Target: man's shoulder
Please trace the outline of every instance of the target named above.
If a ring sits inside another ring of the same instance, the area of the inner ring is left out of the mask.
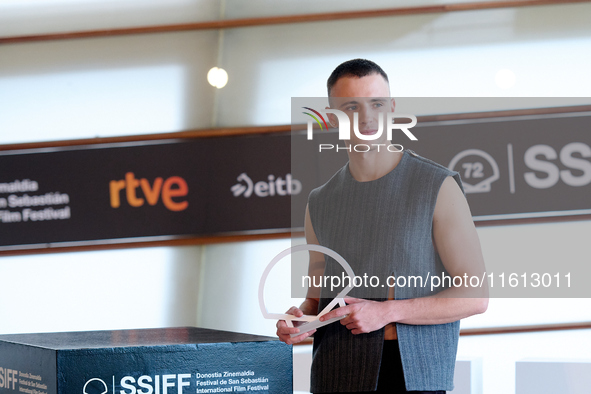
[[[409,149],[405,150],[409,155],[409,157],[414,164],[419,167],[425,170],[430,171],[436,171],[444,173],[448,175],[453,175],[457,173],[450,170],[445,166],[425,157],[424,157]]]
[[[460,175],[457,171],[454,171],[434,161],[419,155],[415,152],[411,150],[406,150],[406,151],[417,169],[415,173],[419,173],[421,178],[427,174],[432,174],[431,180],[432,178],[438,183],[439,187],[445,178],[450,176],[454,179],[464,194],[465,193]]]

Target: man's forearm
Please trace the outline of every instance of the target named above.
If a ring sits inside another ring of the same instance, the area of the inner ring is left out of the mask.
[[[449,323],[470,316],[486,311],[488,303],[488,298],[456,298],[450,295],[449,297],[436,296],[403,300],[393,300],[384,302],[384,308],[387,315],[387,320],[391,322],[420,325]]]

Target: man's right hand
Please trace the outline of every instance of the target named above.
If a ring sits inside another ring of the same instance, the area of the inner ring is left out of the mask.
[[[299,333],[299,328],[295,325],[300,325],[304,323],[299,321],[294,321],[294,327],[288,327],[285,320],[279,320],[277,323],[277,331],[276,333],[280,340],[286,344],[291,345],[302,341],[314,334],[315,329],[294,337],[291,337],[291,334]],[[302,317],[304,314],[302,310],[294,306],[285,313],[298,317]]]

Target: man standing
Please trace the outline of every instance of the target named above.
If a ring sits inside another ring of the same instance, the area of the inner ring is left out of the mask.
[[[306,243],[327,246],[345,258],[357,275],[377,276],[386,284],[386,277],[425,278],[430,275],[471,276],[483,272],[484,264],[479,242],[458,174],[410,151],[379,149],[380,144],[390,144],[383,131],[381,137],[370,142],[371,150],[350,148],[367,142],[352,133],[348,145],[349,162],[325,184],[310,193],[305,216]],[[471,289],[450,286],[437,293],[414,282],[416,286],[382,287],[357,292],[362,298],[346,298],[347,306],[337,308],[321,317],[321,321],[336,317],[343,317],[340,321],[294,337],[289,336],[300,332],[297,327],[288,327],[284,321],[278,321],[277,336],[287,344],[297,343],[315,333],[311,380],[313,393],[335,392],[442,393],[453,388],[453,377],[459,332],[459,320],[487,310],[487,288]],[[378,65],[368,60],[354,59],[337,66],[327,82],[330,108],[344,112],[363,136],[377,135],[384,112],[394,112],[395,102],[390,96],[388,77]],[[326,289],[311,288],[300,308],[292,307],[287,313],[297,316],[318,314],[328,303]],[[310,252],[310,275],[338,275],[334,262],[317,252]],[[337,117],[329,113],[331,124],[336,127]]]

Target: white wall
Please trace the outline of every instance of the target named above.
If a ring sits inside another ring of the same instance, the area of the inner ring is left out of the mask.
[[[356,57],[366,57],[379,63],[389,75],[392,93],[395,97],[584,97],[587,104],[591,93],[591,76],[587,71],[591,66],[591,27],[585,16],[591,12],[591,4],[579,4],[421,15],[271,26],[226,30],[221,64],[231,76],[228,86],[221,91],[218,124],[223,126],[286,124],[290,123],[290,97],[326,97],[326,78],[340,62]],[[496,85],[496,74],[503,69],[511,69],[517,79],[511,88],[502,88]],[[439,109],[450,112],[471,112],[470,102],[460,101],[461,106]]]
[[[90,0],[3,0],[0,3],[0,36],[13,36],[43,34],[76,31],[108,29],[154,25],[184,23],[217,19],[220,14],[219,1],[213,0],[120,0],[114,1]]]
[[[582,102],[589,102],[591,77],[587,71],[591,66],[591,28],[585,16],[591,11],[591,4],[572,4],[557,6],[533,7],[269,26],[225,30],[222,42],[217,30],[1,45],[0,53],[0,143],[174,131],[207,127],[282,124],[290,123],[290,97],[325,96],[325,80],[336,64],[353,57],[367,57],[378,62],[390,75],[393,94],[398,97],[583,97]],[[53,0],[52,12],[62,15],[56,19],[48,18],[38,1],[3,0],[0,4],[0,36],[82,28],[119,27],[153,23],[175,23],[216,18],[220,12],[231,18],[249,16],[253,13],[299,13],[303,6],[295,1],[275,2],[259,0],[246,7],[244,2],[229,0],[225,3],[202,0],[148,1],[127,0],[120,2]],[[215,65],[224,67],[229,73],[229,84],[219,92],[205,81],[206,72]],[[512,88],[500,88],[495,81],[498,70],[511,69],[517,79]],[[308,3],[307,12],[319,12],[334,8],[335,1]],[[464,100],[459,108],[447,108],[448,113],[470,111]],[[359,8],[358,2],[341,2],[338,9]],[[385,2],[376,2],[372,7],[388,6]]]
[[[35,332],[75,331],[159,327],[196,325],[197,291],[200,278],[201,247],[151,248],[4,257],[0,258],[0,320],[0,334]]]
[[[234,331],[266,335],[274,335],[276,322],[264,319],[259,308],[258,289],[263,271],[275,255],[291,246],[291,239],[263,241],[209,245],[205,248],[203,256],[203,281],[199,289],[199,301],[198,320],[199,326]],[[301,303],[301,300],[291,300],[289,280],[290,272],[289,258],[286,258],[276,265],[266,282],[266,304],[268,312],[283,313],[292,305]]]
[[[217,52],[217,33],[212,31],[174,33],[162,35],[134,36],[21,44],[22,45],[0,45],[0,143],[26,142],[165,132],[210,127],[214,90],[203,77],[215,63]]]

